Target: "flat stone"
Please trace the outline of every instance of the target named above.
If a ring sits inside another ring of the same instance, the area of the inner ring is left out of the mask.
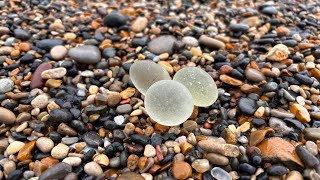
[[[132,110],[132,106],[129,104],[125,104],[118,106],[116,109],[116,111],[120,114],[127,114],[131,112]]]
[[[251,68],[247,68],[245,71],[245,75],[248,80],[254,82],[260,82],[266,79],[264,75],[259,71],[255,69]]]
[[[164,53],[167,53],[172,54],[173,52],[173,46],[176,39],[174,36],[168,35],[163,35],[151,40],[148,44],[148,50],[153,53],[157,55]]]
[[[206,46],[210,48],[217,49],[223,49],[225,48],[225,44],[221,41],[207,36],[205,35],[201,35],[199,39],[199,43],[202,45]]]
[[[208,159],[210,162],[211,163],[215,165],[221,166],[225,166],[229,164],[229,159],[226,157],[222,155],[215,153],[206,153],[203,158]]]
[[[101,59],[101,53],[98,47],[90,45],[84,45],[86,46],[81,46],[73,48],[69,50],[68,55],[77,62],[79,63],[86,64],[94,64],[98,63]]]
[[[225,83],[233,86],[237,86],[239,87],[243,85],[243,82],[239,80],[224,74],[223,75],[219,75],[221,76],[219,77],[221,81]]]
[[[57,179],[63,179],[68,173],[72,172],[72,166],[69,165],[69,164],[62,162],[60,163],[59,163],[45,171],[39,176],[39,180]]]
[[[49,51],[54,47],[59,45],[63,45],[63,40],[59,39],[42,39],[44,40],[40,40],[36,42],[36,46],[41,49],[43,49]]]
[[[303,130],[304,138],[307,140],[313,141],[315,142],[319,140],[320,140],[320,128],[306,128]]]
[[[120,174],[116,180],[127,180],[131,179],[132,180],[145,180],[145,178],[139,174],[137,173],[132,172],[128,172],[126,173]]]
[[[1,107],[0,108],[0,122],[5,124],[10,125],[15,123],[16,117],[14,113],[8,109]]]
[[[295,148],[292,144],[285,140],[281,138],[277,137],[271,137],[273,138],[266,139],[261,142],[257,147],[261,150],[261,157],[266,160],[269,161],[275,162],[275,163],[280,161],[280,162],[284,164],[290,169],[295,169],[299,170],[304,167],[304,166],[300,159],[295,150]]]
[[[88,146],[96,148],[99,146],[103,146],[103,141],[98,135],[96,132],[88,132],[82,135],[82,137],[83,141],[87,143]]]
[[[41,77],[42,72],[44,71],[52,68],[52,65],[48,63],[43,63],[39,65],[33,74],[32,77],[31,81],[30,86],[31,89],[40,88],[42,88],[45,84],[45,79],[44,81]]]
[[[59,79],[65,76],[67,72],[66,68],[62,67],[58,67],[60,68],[57,68],[45,70],[41,73],[41,78],[44,79]]]
[[[232,157],[237,157],[240,153],[238,146],[229,144],[223,144],[219,142],[210,140],[202,140],[198,142],[198,146],[205,151],[214,153],[218,153],[225,156]]]
[[[4,79],[0,79],[0,93],[5,93],[10,91],[13,90],[14,86],[14,83],[11,79],[7,78],[2,78]]]

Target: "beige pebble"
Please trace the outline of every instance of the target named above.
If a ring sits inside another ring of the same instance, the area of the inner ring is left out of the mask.
[[[80,165],[82,161],[81,158],[77,157],[67,157],[61,162],[64,162],[72,166],[79,166]]]
[[[58,145],[53,148],[51,152],[51,156],[57,159],[62,159],[66,157],[68,153],[69,149],[69,147],[67,145],[60,143]]]
[[[19,152],[19,150],[23,148],[25,144],[26,143],[24,143],[20,141],[15,141],[10,144],[9,145],[6,150],[6,151],[8,155],[14,154],[18,152]]]

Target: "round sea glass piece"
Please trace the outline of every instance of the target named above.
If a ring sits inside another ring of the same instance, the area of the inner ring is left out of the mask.
[[[179,82],[188,88],[188,89],[192,95],[194,102],[195,106],[206,107],[211,105],[217,100],[218,96],[218,92],[217,87],[214,81],[210,75],[206,72],[199,68],[193,67],[187,67],[180,70],[174,75],[173,80]]]
[[[162,80],[171,80],[171,78],[167,71],[159,65],[151,61],[143,60],[145,61],[138,61],[132,64],[132,65],[129,72],[131,80],[136,88],[144,95],[145,95],[149,87],[156,82]]]
[[[162,80],[153,84],[148,90],[145,97],[145,107],[147,112],[151,119],[162,125],[169,126],[175,126],[180,124],[187,120],[191,115],[193,111],[194,105],[193,99],[191,94],[185,86],[178,82],[170,80]]]

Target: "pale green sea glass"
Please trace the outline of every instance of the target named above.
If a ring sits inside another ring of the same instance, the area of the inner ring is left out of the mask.
[[[201,69],[196,67],[186,67],[180,70],[174,75],[173,80],[179,82],[188,88],[188,89],[192,95],[194,102],[195,106],[206,107],[211,105],[217,100],[218,96],[218,92],[217,87],[214,81],[210,75],[208,73]]]
[[[141,61],[138,61],[132,64],[132,65],[129,72],[131,80],[136,88],[144,95],[145,95],[149,87],[156,82],[162,80],[170,80],[171,78],[167,71],[159,65],[151,61],[145,60]]]
[[[145,106],[146,110],[150,117],[152,119],[158,123],[167,126],[175,126],[180,124],[187,120],[193,112],[194,104],[192,96],[188,89],[183,85],[177,81],[167,80],[162,80],[153,84],[148,90],[145,97]]]

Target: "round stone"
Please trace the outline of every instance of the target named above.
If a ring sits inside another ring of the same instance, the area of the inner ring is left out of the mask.
[[[179,162],[174,163],[172,167],[172,172],[173,176],[177,179],[186,179],[192,175],[192,170],[191,166],[187,163],[183,161],[179,161]]]
[[[8,109],[1,107],[0,108],[0,123],[9,124],[7,125],[14,124],[16,120],[16,117],[14,113]]]
[[[206,172],[210,167],[209,161],[206,159],[198,159],[193,162],[192,163],[192,168],[194,168],[197,172],[202,173]]]
[[[46,153],[50,152],[54,146],[54,142],[49,138],[45,137],[39,137],[41,138],[37,139],[36,144],[37,147],[41,152]]]
[[[218,96],[218,92],[217,87],[214,81],[210,75],[201,69],[200,68],[192,67],[186,67],[177,72],[174,77],[173,80],[179,82],[188,88],[188,89],[191,93],[194,101],[194,105],[204,107],[211,105],[217,100]]]
[[[67,145],[60,143],[52,149],[51,154],[52,157],[58,159],[62,159],[66,157],[68,153],[69,149],[69,147]]]
[[[39,95],[31,101],[31,104],[33,108],[37,108],[41,109],[46,107],[48,103],[48,97],[45,95]]]
[[[167,80],[164,80],[157,82],[150,87],[147,92],[145,99],[145,108],[149,115],[152,119],[160,124],[167,126],[173,126],[178,125],[182,123],[189,118],[193,111],[193,99],[191,94],[187,88],[179,82]]]
[[[112,27],[118,27],[122,26],[126,24],[126,17],[119,13],[119,12],[114,11],[112,12],[105,17],[104,22],[103,22],[105,26]]]
[[[169,35],[164,35],[156,38],[149,42],[147,48],[148,46],[148,50],[154,54],[158,55],[160,54],[167,53],[172,54],[173,52],[174,43],[176,40],[177,39],[173,36]]]
[[[8,155],[14,154],[18,152],[18,151],[24,147],[25,143],[24,143],[20,141],[16,141],[12,142],[7,148],[6,151]]]
[[[97,163],[92,161],[92,162],[87,163],[84,167],[85,174],[86,172],[88,175],[97,176],[103,173],[103,171],[101,167]]]
[[[144,152],[144,156],[149,157],[154,157],[156,154],[156,150],[152,145],[148,144],[145,146]]]
[[[53,59],[57,60],[61,60],[62,59],[66,56],[67,52],[67,48],[63,46],[59,46],[61,45],[57,46],[56,46],[51,49],[50,54],[51,55]]]
[[[125,120],[124,116],[120,115],[115,117],[114,118],[114,122],[118,125],[124,124],[123,123]]]
[[[161,80],[170,80],[171,78],[167,71],[159,65],[151,61],[136,61],[130,68],[130,73],[129,71],[131,81],[132,81],[135,86],[141,93],[145,95],[150,86],[156,82],[160,81]]]
[[[65,158],[62,162],[66,163],[72,166],[79,166],[80,165],[82,161],[81,158],[77,157],[69,157]]]
[[[11,91],[14,87],[14,83],[11,79],[7,78],[2,78],[4,79],[0,79],[0,93],[5,93]]]

